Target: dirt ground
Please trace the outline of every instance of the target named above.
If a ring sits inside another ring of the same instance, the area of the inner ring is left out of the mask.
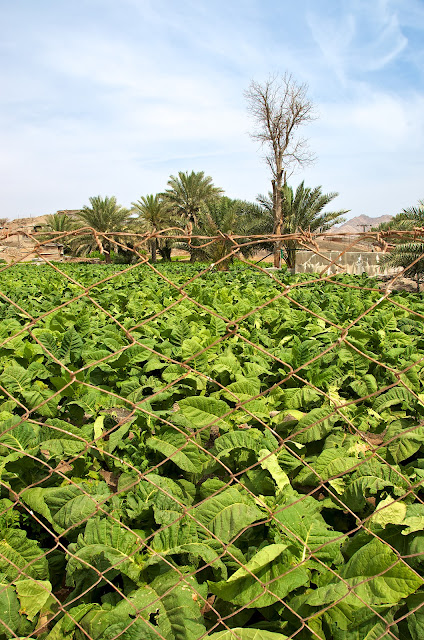
[[[397,290],[410,292],[417,293],[416,281],[410,278],[404,277],[402,276],[395,279],[393,286],[393,290]],[[378,288],[385,289],[390,281],[394,280],[394,276],[378,276],[379,283]],[[422,284],[421,286],[421,294],[423,291]]]

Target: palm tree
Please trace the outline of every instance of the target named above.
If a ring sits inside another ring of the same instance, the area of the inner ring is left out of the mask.
[[[58,234],[70,232],[76,229],[76,223],[74,218],[65,213],[58,213],[46,215],[46,222],[41,227],[40,231],[47,234],[40,237],[43,240],[54,240],[57,238]],[[72,239],[68,240],[67,235],[59,238],[61,243],[63,243],[64,251],[72,251]],[[53,232],[50,234],[47,232]]]
[[[99,233],[116,233],[124,230],[130,218],[131,210],[125,208],[117,204],[116,197],[106,197],[97,196],[89,198],[90,206],[84,206],[77,214],[77,223],[79,227],[87,226]],[[76,239],[78,246],[77,252],[86,255],[92,251],[100,248],[102,253],[104,253],[106,263],[111,263],[111,258],[110,254],[112,241],[99,235],[97,236],[97,240],[93,233],[88,232]]]
[[[409,277],[415,278],[417,291],[420,292],[420,284],[424,276],[424,242],[419,240],[410,240],[406,242],[396,237],[390,241],[396,245],[393,249],[382,257],[381,265],[405,269]],[[382,223],[377,229],[377,231],[413,231],[414,228],[424,228],[424,200],[420,200],[418,206],[406,208],[387,223]]]
[[[255,203],[229,198],[224,196],[202,207],[199,212],[197,225],[193,230],[200,235],[218,236],[218,239],[210,243],[200,240],[193,239],[191,244],[185,246],[194,258],[208,260],[214,263],[218,263],[218,270],[227,270],[233,256],[222,260],[233,251],[235,245],[228,236],[234,235],[248,236],[256,221],[257,217],[261,215],[261,207]],[[240,251],[246,256],[253,252],[253,248],[247,239],[245,248],[241,247]],[[220,232],[225,236],[220,238]]]
[[[181,220],[183,224],[191,223],[197,225],[197,218],[202,205],[210,203],[220,197],[223,192],[221,188],[215,187],[210,176],[205,176],[203,171],[195,173],[193,170],[190,174],[187,172],[179,172],[177,177],[171,175],[167,183],[169,188],[161,195],[169,205],[175,218]]]
[[[344,221],[342,217],[349,210],[341,210],[333,212],[323,212],[324,208],[339,194],[335,192],[323,194],[321,186],[313,188],[305,187],[303,180],[294,192],[287,184],[282,187],[282,202],[283,220],[281,230],[282,235],[296,233],[303,230],[313,232],[317,231],[324,232],[330,229],[333,225]],[[257,199],[263,208],[263,217],[259,219],[257,233],[260,227],[262,233],[273,233],[273,196],[270,192],[267,197],[260,194]],[[283,257],[289,269],[294,269],[296,264],[296,256],[297,244],[296,240],[284,240],[283,245]]]
[[[406,208],[400,213],[395,216],[389,221],[381,224],[374,230],[379,231],[388,231],[395,230],[393,231],[405,230],[403,231],[411,230],[415,227],[424,227],[424,200],[419,200],[418,206]]]
[[[57,233],[70,231],[75,229],[75,219],[65,213],[58,213],[60,212],[46,216],[46,221],[42,228],[44,230],[49,230]]]
[[[169,206],[160,194],[149,194],[140,198],[137,202],[133,203],[133,212],[138,214],[138,218],[134,220],[134,225],[139,227],[144,232],[151,233],[155,233],[168,227],[172,226]],[[171,257],[172,244],[170,240],[166,239],[151,238],[149,242],[151,252],[152,262],[156,262],[156,255],[158,248],[163,260],[170,261]]]

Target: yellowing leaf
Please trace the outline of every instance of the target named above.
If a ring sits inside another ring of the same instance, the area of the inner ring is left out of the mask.
[[[28,579],[26,580],[18,580],[16,583],[16,590],[20,604],[20,613],[26,615],[27,618],[32,621],[36,615],[44,606],[51,594],[52,587],[50,581],[37,581]]]
[[[400,501],[396,502],[389,496],[378,504],[374,513],[370,519],[373,524],[377,524],[384,528],[389,524],[401,524],[404,520],[407,510],[406,504]]]

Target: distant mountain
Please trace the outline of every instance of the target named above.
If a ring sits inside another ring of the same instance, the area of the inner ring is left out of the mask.
[[[393,216],[388,215],[384,215],[377,217],[372,217],[365,215],[361,215],[353,218],[344,223],[339,226],[331,228],[329,232],[333,234],[342,233],[355,233],[369,231],[373,227],[375,227],[384,222],[387,222],[391,220]]]

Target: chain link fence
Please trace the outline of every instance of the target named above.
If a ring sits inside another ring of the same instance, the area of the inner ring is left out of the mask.
[[[278,237],[194,236],[172,229],[159,234],[101,234],[85,229],[59,234],[21,234],[25,250],[11,263],[0,266],[0,638],[74,639],[251,640],[423,639],[424,635],[424,509],[422,483],[424,476],[424,344],[422,336],[424,300],[405,285],[405,269],[385,279],[346,275],[342,257],[347,251],[382,248],[403,235],[368,233],[338,239],[337,256],[328,257],[325,242],[335,242],[334,236],[299,234]],[[325,265],[319,274],[294,274],[270,269],[251,253],[276,241],[284,247],[289,240],[321,257]],[[89,235],[102,253],[109,247],[124,251],[131,264],[91,264],[53,261],[44,250],[51,243],[68,246]],[[151,263],[151,243],[184,243],[187,250],[213,260],[205,263]],[[422,241],[422,230],[413,231],[414,241]]]

